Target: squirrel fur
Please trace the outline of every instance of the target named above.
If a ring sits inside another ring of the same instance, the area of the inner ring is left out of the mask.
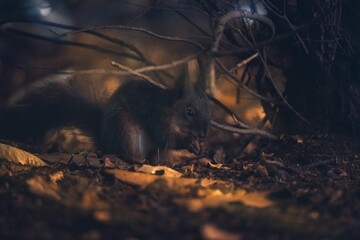
[[[186,149],[199,154],[201,145],[206,135],[211,116],[210,104],[206,94],[204,80],[199,78],[193,85],[186,79],[179,79],[175,87],[168,89],[162,89],[144,80],[129,79],[119,87],[105,103],[96,102],[75,90],[68,81],[48,81],[39,85],[32,86],[19,97],[0,111],[0,138],[23,140],[31,139],[37,142],[41,141],[47,131],[53,128],[68,126],[78,127],[93,138],[98,148],[104,153],[110,153],[117,154],[125,160],[130,161],[142,162],[146,159],[151,159],[161,151]]]

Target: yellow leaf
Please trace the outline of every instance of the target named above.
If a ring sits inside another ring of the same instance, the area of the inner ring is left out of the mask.
[[[178,178],[182,176],[183,175],[179,172],[168,167],[164,166],[155,166],[147,165],[142,165],[140,168],[136,169],[137,172],[141,172],[149,174],[165,176],[166,177],[173,177]]]
[[[36,194],[53,198],[57,200],[61,200],[61,198],[59,192],[58,186],[52,182],[46,181],[43,177],[39,176],[36,176],[32,178],[27,180],[26,183],[28,184],[30,191]]]
[[[119,180],[128,184],[137,186],[144,187],[160,179],[164,180],[169,188],[177,189],[177,187],[196,186],[210,186],[214,184],[223,183],[222,181],[206,179],[184,178],[173,177],[159,176],[141,173],[134,172],[130,172],[125,170],[114,169],[105,170],[107,173],[112,174]]]
[[[187,206],[190,210],[195,212],[201,210],[205,208],[211,208],[220,206],[227,203],[236,202],[240,202],[249,207],[263,208],[271,206],[273,203],[269,200],[267,198],[268,193],[262,192],[254,192],[248,193],[242,189],[235,190],[234,192],[228,193],[225,194],[216,189],[215,190],[207,189],[207,192],[203,191],[199,192],[200,198],[181,199],[177,199],[176,202],[181,205]],[[206,193],[206,196],[203,195]]]
[[[55,184],[59,181],[63,180],[64,178],[64,173],[62,171],[58,171],[58,172],[51,174],[50,177],[51,182]]]
[[[207,223],[209,224],[206,224],[201,227],[201,231],[203,239],[209,240],[218,239],[235,240],[239,240],[243,239],[243,236],[237,233],[234,233],[228,232],[217,227],[217,226]]]
[[[6,160],[24,165],[39,166],[47,166],[47,164],[42,160],[34,155],[20,149],[4,144],[0,144],[0,158],[6,159]]]
[[[184,193],[189,193],[183,189],[190,189],[197,190],[197,196],[192,198],[179,198],[174,200],[177,204],[188,207],[192,211],[198,211],[205,208],[218,207],[225,204],[235,202],[240,202],[247,206],[259,208],[264,208],[272,205],[273,203],[267,198],[268,194],[267,192],[251,192],[249,193],[243,189],[233,189],[233,184],[230,182],[215,180],[204,178],[205,179],[185,178],[171,177],[159,176],[116,169],[109,170],[106,170],[107,173],[112,174],[119,180],[128,184],[143,187],[145,187],[153,183],[158,180],[162,180],[168,188],[178,192],[181,196]],[[228,191],[225,194],[221,189],[225,187]]]

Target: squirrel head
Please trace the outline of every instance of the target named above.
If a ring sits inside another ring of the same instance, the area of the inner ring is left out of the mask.
[[[208,128],[211,118],[211,111],[209,101],[205,93],[196,91],[182,98],[175,102],[173,109],[172,120],[171,122],[173,130],[174,130],[179,134],[184,136],[184,137],[200,139],[204,138],[206,136]]]
[[[206,85],[206,80],[200,72],[196,78],[191,79],[187,71],[185,73],[176,83],[174,96],[176,98],[172,109],[171,131],[184,138],[197,139],[202,139],[206,136],[211,117],[211,110],[210,103],[205,91]]]

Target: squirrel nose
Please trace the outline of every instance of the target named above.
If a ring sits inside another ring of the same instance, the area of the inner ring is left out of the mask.
[[[200,138],[205,138],[207,133],[207,132],[208,131],[204,130],[200,132],[199,131],[198,136]]]

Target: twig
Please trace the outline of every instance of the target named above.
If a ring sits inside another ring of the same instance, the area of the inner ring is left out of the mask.
[[[105,34],[94,31],[89,30],[85,32],[87,33],[97,37],[105,40],[112,43],[118,44],[118,45],[126,47],[138,55],[141,60],[145,63],[149,65],[154,65],[154,63],[153,63],[146,58],[141,51],[132,44],[113,37],[109,36]],[[4,19],[0,21],[0,25],[1,25],[12,22],[19,22],[32,23],[49,26],[59,28],[75,30],[79,30],[83,28],[78,26],[68,25],[50,22],[46,21],[38,20],[30,20],[18,18],[11,18],[9,19]],[[49,29],[52,32],[58,37],[62,35],[57,32],[53,30]],[[169,76],[168,74],[164,73],[164,74]]]
[[[321,161],[311,164],[310,164],[305,167],[309,168],[309,169],[318,167],[324,165],[336,163],[336,159],[332,159],[328,160],[325,160]]]
[[[278,139],[275,136],[265,131],[258,129],[240,129],[232,126],[226,125],[221,124],[213,120],[211,120],[210,125],[218,129],[234,133],[252,135],[258,135],[274,140]]]
[[[73,41],[67,41],[44,36],[24,31],[14,28],[9,28],[11,27],[7,28],[6,27],[6,31],[19,35],[43,41],[51,42],[64,45],[73,46],[79,47],[109,54],[130,58],[138,61],[142,61],[139,57],[129,53],[124,52],[120,52],[100,47],[95,45],[82,43]]]
[[[186,63],[198,57],[202,54],[203,54],[203,51],[197,53],[184,58],[179,60],[177,60],[168,64],[161,65],[155,66],[149,66],[140,68],[133,70],[139,73],[142,72],[146,72],[153,71],[162,70],[178,66]]]
[[[191,19],[184,14],[179,10],[175,10],[176,13],[178,14],[188,22],[192,25],[199,31],[206,36],[210,36],[210,34],[209,34],[204,30],[196,23]]]
[[[162,89],[167,89],[167,87],[166,86],[162,84],[157,82],[148,76],[147,76],[125,66],[120,64],[121,63],[114,62],[116,61],[111,61],[111,65],[116,67],[120,69],[128,72],[145,80],[149,82]]]
[[[258,57],[258,55],[260,54],[256,53],[252,55],[248,58],[244,60],[236,65],[236,68],[239,68],[247,64],[253,60],[257,57]],[[230,72],[232,72],[231,69]]]
[[[97,69],[77,70],[61,70],[48,68],[38,67],[33,67],[21,65],[18,65],[18,68],[21,69],[30,71],[34,71],[51,72],[52,74],[67,75],[86,75],[97,74],[99,75],[104,74],[123,75],[129,75],[130,73],[123,70],[115,70],[101,69]]]
[[[111,26],[104,26],[94,27],[84,28],[77,30],[72,31],[61,34],[61,37],[65,37],[67,36],[76,34],[89,31],[100,30],[114,29],[121,30],[134,31],[141,32],[160,39],[172,41],[176,41],[188,43],[193,45],[201,49],[205,49],[204,48],[200,43],[184,38],[178,37],[172,37],[158,34],[151,31],[147,29],[136,27],[125,26],[119,25],[113,25]]]
[[[215,39],[212,45],[211,50],[212,53],[217,52],[219,47],[220,42],[223,36],[225,27],[227,23],[231,20],[239,17],[252,19],[263,23],[268,26],[271,30],[271,38],[274,36],[275,32],[275,27],[272,21],[268,18],[264,16],[259,14],[251,13],[250,11],[242,10],[233,10],[224,15],[220,18],[218,23],[215,29],[215,34],[214,32]],[[215,70],[215,59],[211,59],[213,60],[210,62],[209,71],[209,77],[210,77],[209,81],[210,93],[213,93],[215,86],[216,77]]]
[[[207,94],[209,99],[221,108],[232,117],[235,123],[235,125],[239,126],[243,128],[250,129],[251,127],[241,121],[239,117],[230,109],[224,104],[213,96],[209,94]]]
[[[229,78],[227,79],[237,87],[246,91],[255,97],[256,97],[259,99],[273,103],[275,103],[277,102],[273,100],[265,97],[257,93],[253,90],[251,89],[247,86],[243,84],[239,85],[237,76],[230,72],[221,62],[217,61],[215,62],[232,78]]]
[[[244,54],[242,53],[250,52],[257,49],[261,47],[267,46],[280,41],[284,39],[288,38],[292,36],[298,32],[303,30],[310,26],[311,23],[312,25],[312,22],[310,22],[297,27],[291,32],[287,33],[272,37],[272,38],[255,44],[249,47],[242,48],[240,49],[228,50],[218,51],[220,50],[211,51],[208,55],[215,57],[219,57],[226,56]]]
[[[262,15],[250,12],[251,11],[241,10],[233,10],[221,17],[217,26],[215,34],[215,41],[214,41],[212,50],[217,50],[221,39],[223,35],[224,29],[226,25],[230,20],[241,17],[242,18],[246,18],[261,22],[268,26],[271,30],[271,37],[273,37],[275,33],[275,27],[272,21],[268,18]]]
[[[121,67],[122,71],[116,70],[95,69],[83,70],[59,70],[44,68],[39,67],[35,67],[19,66],[20,68],[28,70],[50,71],[56,74],[101,74],[108,73],[120,75],[128,75],[129,71],[125,70]],[[131,70],[137,73],[140,73],[154,71],[163,70],[185,64],[189,61],[195,59],[200,56],[203,52],[199,52],[199,53],[194,54],[179,60],[177,60],[167,64],[155,66],[149,66]]]
[[[271,73],[262,55],[260,53],[260,58],[265,68],[271,82],[277,94],[280,98],[283,103],[297,116],[306,123],[310,125],[312,124],[306,119],[290,105],[281,92],[271,75]]]

